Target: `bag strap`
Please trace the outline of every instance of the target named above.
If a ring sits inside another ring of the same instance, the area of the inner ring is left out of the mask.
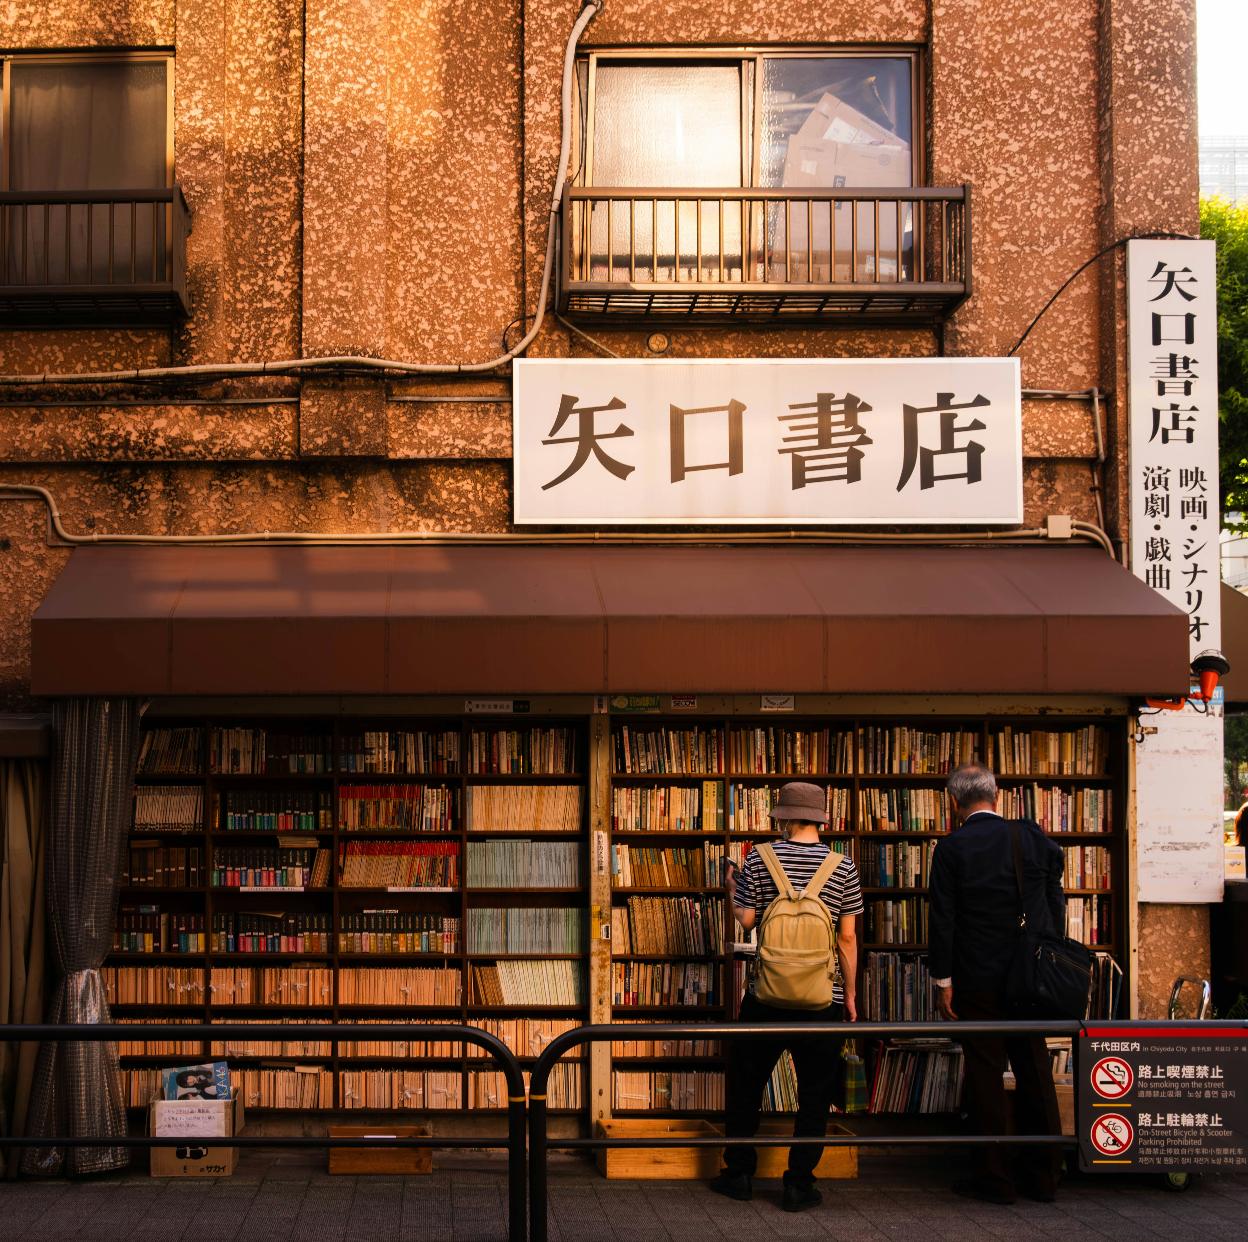
[[[818,898],[823,889],[842,860],[843,856],[839,852],[829,849],[829,853],[821,863],[801,895],[803,899],[812,898]]]
[[[797,895],[783,869],[771,843],[762,843],[756,847],[768,871],[774,880],[781,895],[790,900],[797,900]]]
[[[1010,820],[1009,825],[1012,841],[1013,862],[1019,910],[1019,928],[1025,928],[1027,924],[1027,919],[1024,901],[1022,857],[1019,822],[1015,820]]]

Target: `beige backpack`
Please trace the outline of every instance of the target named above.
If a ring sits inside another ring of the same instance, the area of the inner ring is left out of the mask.
[[[780,892],[764,911],[758,929],[758,947],[754,970],[754,994],[759,1001],[779,1008],[818,1009],[833,1004],[833,987],[837,974],[834,921],[819,895],[844,856],[831,850],[801,894],[796,893],[770,843],[756,847]]]

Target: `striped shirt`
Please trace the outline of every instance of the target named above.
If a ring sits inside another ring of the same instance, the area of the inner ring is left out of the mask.
[[[737,880],[734,903],[739,908],[755,910],[760,921],[764,911],[779,895],[778,887],[756,849],[751,849],[744,861]],[[820,897],[835,923],[840,917],[861,914],[864,908],[858,872],[852,860],[845,856],[822,888]],[[771,842],[783,871],[799,896],[831,850],[824,842],[810,843],[776,840]],[[839,979],[834,986],[834,1003],[843,1002],[843,991]]]

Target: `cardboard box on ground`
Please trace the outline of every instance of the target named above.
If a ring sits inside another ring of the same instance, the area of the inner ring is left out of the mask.
[[[789,143],[781,178],[784,188],[906,188],[912,184],[911,145],[831,93],[824,94]],[[799,268],[806,268],[808,232],[812,241],[812,275],[815,280],[850,280],[854,205],[846,203],[835,207],[836,271],[831,271],[831,221],[827,206],[815,205],[809,229],[805,212],[797,206],[792,212],[789,245]],[[899,222],[896,208],[891,203],[880,209],[880,272],[871,273],[875,255],[874,210],[860,209],[858,222],[857,273],[859,279],[896,279],[899,248],[904,262],[912,245],[913,222],[904,207]],[[785,239],[782,216],[772,222],[770,242],[779,252],[777,266],[783,267]],[[800,281],[804,274],[799,270],[793,277]]]
[[[232,1175],[236,1167],[238,1148],[213,1144],[211,1140],[240,1134],[245,1124],[243,1102],[236,1087],[228,1100],[191,1099],[154,1101],[149,1105],[148,1132],[155,1137],[181,1137],[186,1141],[175,1146],[150,1148],[150,1172],[153,1177],[215,1177]]]

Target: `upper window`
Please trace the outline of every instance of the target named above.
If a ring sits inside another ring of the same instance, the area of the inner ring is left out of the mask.
[[[920,179],[915,90],[916,52],[841,52],[711,51],[692,54],[594,52],[580,62],[579,184],[587,186],[725,188],[840,187],[909,187]]]
[[[172,62],[166,54],[134,54],[122,56],[16,56],[3,59],[2,189],[17,191],[55,191],[151,189],[169,186],[172,172]]]

